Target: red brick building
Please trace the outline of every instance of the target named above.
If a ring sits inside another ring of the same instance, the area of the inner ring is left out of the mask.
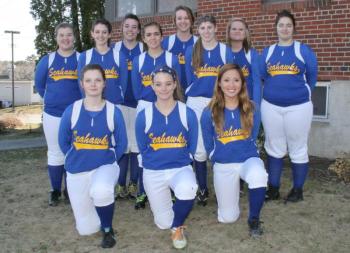
[[[191,6],[197,16],[208,14],[214,15],[218,22],[218,39],[224,41],[227,22],[233,17],[243,17],[249,25],[254,47],[259,50],[268,45],[275,43],[277,39],[274,24],[276,14],[279,10],[288,9],[295,15],[297,23],[295,39],[310,45],[316,52],[319,64],[319,74],[318,79],[323,89],[319,89],[315,95],[320,96],[321,117],[315,120],[310,139],[310,152],[315,155],[331,157],[340,156],[343,152],[350,153],[350,144],[344,141],[350,139],[350,131],[345,127],[350,125],[350,6],[350,0],[222,0],[199,0],[195,1],[159,0],[126,1],[116,0],[106,0],[106,17],[113,22],[113,40],[120,40],[120,21],[123,15],[128,12],[136,13],[141,19],[142,24],[154,19],[160,23],[166,35],[176,32],[173,22],[173,10],[176,5],[183,4]],[[329,145],[333,146],[331,151]]]

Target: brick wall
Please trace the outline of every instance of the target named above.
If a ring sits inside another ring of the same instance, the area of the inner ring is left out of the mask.
[[[282,9],[287,9],[292,11],[296,18],[297,23],[295,39],[299,40],[307,44],[313,48],[317,55],[319,63],[319,80],[350,80],[350,0],[297,0],[285,3],[266,3],[262,0],[198,0],[197,16],[208,14],[212,14],[217,18],[218,24],[218,39],[224,41],[226,34],[226,27],[228,20],[234,17],[243,17],[248,22],[252,37],[253,45],[259,50],[268,45],[276,42],[277,39],[274,24],[276,12]],[[165,36],[175,32],[172,15],[162,15],[164,16],[146,17],[142,17],[140,22],[145,23],[152,20],[158,21],[162,26]],[[120,22],[113,23],[113,40],[120,40]]]

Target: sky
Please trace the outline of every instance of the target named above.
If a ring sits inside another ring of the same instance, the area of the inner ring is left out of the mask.
[[[21,34],[14,34],[14,61],[23,60],[28,56],[36,53],[34,42],[36,35],[35,27],[36,21],[32,17],[30,13],[30,0],[0,0],[0,61],[11,60],[11,34],[5,33],[5,30],[10,30],[19,31]]]

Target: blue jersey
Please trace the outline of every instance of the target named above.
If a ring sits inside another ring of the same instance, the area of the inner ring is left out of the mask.
[[[185,90],[187,86],[186,78],[185,65],[185,57],[186,49],[191,46],[196,42],[198,38],[197,37],[192,35],[190,39],[186,41],[182,41],[178,38],[176,34],[173,34],[163,39],[162,44],[163,49],[168,51],[176,55],[177,55],[181,70],[181,79],[180,81],[183,88]]]
[[[93,48],[82,53],[79,58],[78,67],[78,73],[80,79],[81,71],[86,64],[98,64],[104,69],[106,78],[106,87],[104,91],[104,95],[105,99],[115,104],[119,104],[123,103],[124,99],[124,95],[126,91],[127,85],[128,70],[127,69],[127,62],[125,56],[121,53],[115,51],[111,48],[106,54],[102,55],[94,48]]]
[[[193,46],[189,47],[186,51],[185,59],[187,87],[185,95],[188,97],[202,97],[211,98],[213,95],[214,86],[216,81],[219,69],[226,63],[233,63],[232,51],[228,46],[221,43],[218,43],[216,47],[211,50],[207,50],[203,48],[202,59],[202,66],[197,69],[193,69],[192,64],[192,56]]]
[[[317,83],[317,60],[314,52],[306,45],[296,41],[295,40],[291,46],[280,46],[276,44],[264,49],[262,54],[260,68],[261,75],[264,80],[263,97],[268,102],[278,106],[289,106],[301,104],[311,100],[311,91]]]
[[[261,99],[261,88],[262,90],[261,79],[259,69],[259,55],[257,51],[252,48],[246,53],[243,47],[239,52],[233,52],[234,63],[239,65],[244,75],[247,86],[247,89],[249,94],[249,98],[255,102],[255,104],[260,105]]]
[[[71,173],[78,173],[92,170],[106,164],[111,164],[117,161],[123,154],[127,146],[127,136],[123,117],[120,110],[116,107],[114,113],[114,131],[112,133],[107,124],[107,120],[106,105],[101,111],[95,112],[87,111],[82,104],[75,126],[72,127],[72,120],[73,104],[64,111],[59,130],[59,144],[62,151],[65,155],[65,169]],[[112,145],[112,134],[115,141],[115,146]]]
[[[181,76],[180,65],[179,65],[177,57],[169,52],[163,51],[161,55],[156,58],[151,57],[147,51],[135,57],[133,61],[132,76],[132,83],[133,93],[137,101],[138,100],[143,100],[147,101],[152,102],[156,101],[156,96],[151,86],[152,84],[152,78],[151,74],[157,67],[161,67],[165,65],[174,69],[178,74],[180,80]]]
[[[189,165],[191,162],[196,149],[198,136],[198,125],[196,116],[194,112],[183,104],[180,105],[178,101],[177,104],[171,113],[167,116],[165,116],[159,112],[155,105],[155,104],[143,110],[137,115],[135,127],[136,137],[142,160],[142,166],[147,169],[155,170],[159,170],[177,168]],[[148,116],[150,111],[153,116]]]
[[[61,117],[68,105],[81,98],[78,81],[77,60],[79,55],[76,51],[68,57],[63,57],[57,52],[53,52],[43,57],[38,64],[35,71],[35,86],[37,91],[44,100],[44,111],[52,116]]]
[[[203,112],[201,119],[202,134],[205,148],[212,162],[225,163],[241,163],[252,157],[259,157],[256,141],[259,129],[259,111],[256,106],[254,115],[253,126],[250,136],[247,131],[243,130],[241,126],[240,112],[239,108],[233,109],[235,110],[224,109],[224,123],[223,130],[220,134],[216,130],[213,122],[211,110],[207,107]]]
[[[133,94],[132,89],[131,76],[132,64],[132,60],[133,60],[135,56],[140,55],[143,51],[143,44],[142,42],[138,42],[134,48],[130,50],[126,47],[122,41],[119,41],[112,47],[119,52],[122,52],[126,58],[127,62],[128,70],[128,77],[127,86],[125,94],[124,101],[122,104],[123,105],[130,107],[136,108],[137,104],[137,102]]]

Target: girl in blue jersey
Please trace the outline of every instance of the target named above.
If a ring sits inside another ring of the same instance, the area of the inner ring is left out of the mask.
[[[81,86],[85,94],[85,98],[77,101],[66,109],[62,117],[59,132],[59,143],[62,151],[65,155],[65,167],[67,171],[67,177],[68,191],[76,223],[76,227],[80,235],[89,235],[101,230],[103,234],[101,245],[104,248],[110,248],[114,246],[116,242],[112,224],[114,209],[114,188],[117,182],[119,174],[119,168],[116,161],[121,157],[125,150],[127,145],[126,131],[123,118],[119,109],[113,104],[103,98],[103,92],[106,86],[106,80],[103,68],[96,64],[89,64],[82,69],[81,78]]]
[[[214,176],[214,185],[218,206],[218,221],[224,223],[230,223],[236,221],[239,216],[239,186],[240,178],[247,182],[249,190],[249,213],[248,222],[250,235],[254,237],[259,236],[263,233],[259,220],[260,212],[264,202],[267,183],[267,174],[264,168],[264,163],[259,157],[256,141],[259,129],[259,116],[258,106],[253,103],[249,98],[247,87],[244,75],[239,66],[235,64],[227,64],[221,67],[215,86],[213,97],[209,105],[203,112],[201,119],[201,124],[204,143],[207,152],[213,164]]]
[[[165,65],[155,70],[152,76],[152,87],[157,97],[156,102],[139,113],[136,119],[136,136],[141,156],[141,161],[143,169],[143,177],[144,185],[154,217],[155,224],[161,229],[166,229],[171,228],[172,234],[173,246],[178,249],[186,247],[187,241],[183,231],[184,227],[183,225],[193,206],[196,194],[197,187],[195,175],[191,166],[192,158],[195,152],[198,136],[198,126],[196,116],[194,112],[184,104],[180,100],[182,96],[180,91],[181,89],[175,70]],[[175,197],[175,202],[173,205],[170,190],[174,191]]]
[[[86,64],[99,64],[104,69],[106,78],[106,88],[104,92],[105,99],[112,103],[119,104],[124,101],[124,95],[126,91],[127,85],[128,70],[127,69],[127,62],[124,55],[115,50],[114,50],[109,47],[112,29],[112,25],[106,19],[99,19],[93,22],[91,32],[91,36],[95,43],[95,47],[81,53],[78,64],[78,72],[79,76],[82,69]]]
[[[180,66],[177,57],[171,53],[163,50],[161,46],[162,34],[161,26],[156,22],[151,22],[144,25],[143,34],[143,38],[147,48],[146,52],[134,58],[132,66],[132,83],[133,93],[138,103],[136,111],[139,112],[146,107],[152,104],[156,100],[156,96],[152,88],[152,77],[151,75],[155,68],[166,65],[175,69],[180,77]],[[135,209],[144,208],[147,198],[143,188],[142,171],[142,167],[139,176],[139,190],[135,205]]]
[[[283,158],[288,152],[291,160],[293,176],[293,187],[285,199],[286,201],[295,202],[303,200],[303,187],[308,171],[308,158],[307,147],[308,135],[310,130],[313,112],[313,106],[311,100],[311,91],[315,87],[317,80],[317,60],[314,52],[306,45],[294,40],[293,35],[295,28],[295,20],[293,15],[287,10],[282,10],[276,17],[276,26],[278,38],[278,43],[264,49],[261,61],[261,74],[264,81],[263,98],[261,106],[262,120],[265,133],[265,148],[268,155],[267,163],[267,168],[269,176],[269,187],[267,193],[266,200],[275,200],[280,198],[279,190],[281,173],[283,166]]]
[[[138,151],[135,134],[135,128],[136,108],[137,102],[132,92],[131,76],[132,64],[133,58],[143,52],[143,44],[141,41],[141,24],[137,16],[129,13],[125,15],[121,27],[123,39],[114,45],[114,50],[121,52],[126,56],[128,67],[128,81],[124,101],[119,107],[122,111],[126,126],[128,138],[128,147],[125,153],[119,161],[120,171],[116,193],[116,198],[136,198],[137,192],[137,184],[139,168],[137,159]],[[130,165],[130,178],[128,186],[126,188],[126,180],[129,163]]]
[[[213,94],[215,81],[220,67],[226,63],[232,63],[233,61],[232,53],[230,48],[223,44],[218,42],[216,38],[216,19],[212,16],[202,16],[198,22],[198,32],[200,36],[195,44],[187,49],[185,57],[186,67],[186,78],[188,85],[186,92],[188,106],[195,111],[198,119],[200,119],[203,110],[208,104]],[[205,206],[207,203],[208,194],[207,179],[207,172],[206,161],[207,157],[203,143],[201,132],[201,128],[199,128],[198,142],[195,157],[195,162],[196,174],[199,186],[199,191],[197,196],[198,204]]]
[[[239,65],[244,75],[247,85],[249,97],[256,104],[260,106],[261,98],[261,79],[259,69],[259,55],[257,51],[253,47],[252,49],[250,34],[249,30],[248,25],[243,19],[239,18],[232,18],[228,24],[227,28],[226,41],[228,45],[232,50],[233,54],[234,62]]]
[[[186,83],[185,62],[185,53],[187,48],[192,45],[197,41],[197,37],[193,35],[192,29],[194,22],[194,16],[192,11],[189,7],[185,6],[176,6],[175,11],[174,21],[176,28],[176,33],[164,38],[162,42],[162,48],[178,56],[178,60],[181,68],[181,78],[180,82],[184,90],[186,89],[187,81]]]
[[[65,23],[61,23],[56,27],[55,31],[58,48],[55,52],[50,53],[42,58],[37,65],[35,73],[35,86],[37,91],[44,100],[43,127],[48,147],[48,172],[51,185],[51,189],[49,197],[49,206],[55,206],[58,204],[61,193],[61,186],[64,173],[64,156],[59,147],[58,142],[58,130],[62,114],[68,105],[81,98],[78,82],[77,65],[78,53],[74,51],[74,35],[72,25]],[[67,190],[65,188],[64,193],[65,197],[68,198]]]

